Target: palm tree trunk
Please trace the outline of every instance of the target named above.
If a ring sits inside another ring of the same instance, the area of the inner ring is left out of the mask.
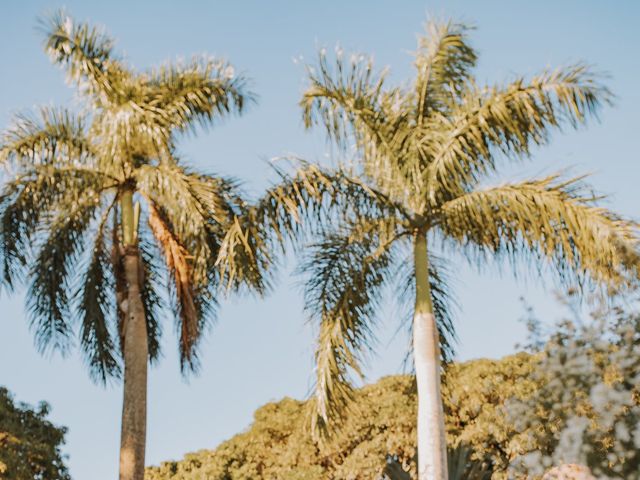
[[[440,383],[440,348],[438,332],[433,312],[428,271],[427,239],[425,232],[420,231],[415,234],[414,243],[415,276],[416,286],[416,298],[413,329],[413,350],[418,396],[417,447],[418,453],[418,480],[444,480],[448,479],[444,419]]]
[[[124,361],[124,386],[121,432],[120,467],[120,480],[143,480],[144,473],[146,433],[148,345],[145,314],[140,290],[141,280],[140,256],[137,244],[132,192],[125,192],[121,199],[124,252],[123,266],[127,288],[125,312],[124,339],[123,351]]]

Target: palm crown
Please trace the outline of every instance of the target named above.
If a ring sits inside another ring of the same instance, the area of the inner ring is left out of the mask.
[[[40,347],[66,348],[73,326],[69,320],[74,315],[79,323],[80,343],[93,376],[102,381],[121,374],[121,351],[117,338],[123,339],[126,295],[122,259],[127,247],[135,244],[141,253],[140,289],[146,317],[150,361],[156,359],[159,353],[161,286],[164,271],[170,275],[169,288],[179,336],[181,365],[187,369],[197,367],[197,340],[216,310],[216,290],[223,279],[214,266],[227,228],[245,208],[237,183],[231,179],[199,173],[184,166],[175,148],[176,136],[200,124],[205,126],[226,115],[242,112],[253,97],[243,76],[234,74],[231,65],[207,57],[137,73],[114,54],[112,40],[100,31],[58,13],[47,25],[46,50],[53,62],[65,67],[70,81],[78,87],[85,113],[78,114],[62,109],[42,109],[36,116],[20,116],[1,139],[0,160],[12,169],[13,178],[6,183],[0,199],[3,282],[10,285],[26,276],[31,280],[28,295],[33,327]],[[264,286],[257,264],[250,266],[251,258],[246,257],[244,276],[235,275],[235,287],[245,280],[260,291]]]
[[[305,215],[325,222],[321,239],[314,245],[301,268],[310,275],[306,287],[306,306],[320,326],[316,353],[315,426],[323,428],[343,415],[352,396],[351,377],[361,373],[360,356],[371,344],[374,318],[383,288],[393,282],[400,289],[403,301],[416,299],[416,311],[425,308],[435,314],[444,355],[451,352],[453,336],[446,269],[427,242],[437,245],[442,252],[460,252],[473,263],[495,257],[532,259],[536,265],[550,265],[567,281],[580,280],[619,286],[638,273],[637,225],[597,205],[597,199],[581,178],[565,178],[561,173],[492,187],[483,186],[486,179],[499,170],[501,160],[516,160],[528,157],[533,146],[547,143],[551,131],[567,125],[575,127],[611,100],[611,95],[588,66],[580,64],[542,73],[530,79],[518,78],[505,85],[479,87],[472,76],[477,56],[468,41],[468,27],[453,23],[430,23],[415,52],[416,77],[409,86],[388,88],[384,73],[376,73],[370,59],[358,55],[346,59],[340,50],[333,65],[322,50],[317,65],[308,68],[310,84],[301,101],[305,126],[323,125],[330,139],[348,154],[355,153],[356,161],[333,170],[307,164],[270,191],[257,209],[277,232],[297,230],[294,221]],[[337,228],[326,228],[326,223],[340,224]],[[418,277],[428,279],[426,288]]]

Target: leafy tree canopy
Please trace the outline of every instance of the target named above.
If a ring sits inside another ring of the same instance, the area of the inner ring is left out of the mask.
[[[23,403],[17,403],[6,388],[0,386],[0,478],[7,480],[66,480],[70,479],[61,449],[66,431],[66,427],[59,427],[51,423],[47,418],[49,407],[45,402],[40,403],[37,409]]]
[[[167,462],[147,470],[146,480],[192,480],[204,478],[214,480],[277,479],[292,480],[341,479],[368,479],[381,477],[390,458],[397,460],[405,469],[414,472],[416,397],[414,379],[406,374],[387,377],[356,391],[355,405],[357,409],[346,420],[343,427],[330,444],[319,445],[312,440],[308,430],[309,404],[288,398],[265,405],[256,411],[253,424],[248,430],[223,443],[214,450],[204,450],[189,454],[180,462]],[[533,357],[527,354],[519,354],[499,360],[482,360],[450,365],[445,382],[448,437],[456,444],[463,443],[473,448],[476,458],[491,459],[498,469],[505,469],[512,455],[520,451],[521,439],[506,421],[501,407],[507,398],[530,395],[535,385],[523,379],[530,374],[534,364]]]
[[[529,323],[533,333],[525,351],[499,360],[482,359],[448,365],[444,376],[443,393],[449,447],[463,447],[470,450],[473,459],[490,468],[494,479],[519,478],[538,478],[551,467],[569,463],[587,465],[598,478],[637,479],[640,463],[640,317],[627,302],[627,308],[609,305],[594,309],[589,320],[583,319],[579,308],[574,308],[575,319],[559,321],[549,332],[544,332],[542,324],[532,317]],[[397,478],[415,478],[416,396],[414,377],[407,375],[387,377],[355,391],[354,408],[330,442],[315,442],[309,431],[308,415],[312,412],[312,403],[286,398],[279,402],[267,404],[256,411],[252,427],[215,448],[189,454],[180,462],[167,462],[147,470],[147,480],[232,480],[265,479],[306,480],[368,479]],[[390,476],[390,461],[401,476]]]

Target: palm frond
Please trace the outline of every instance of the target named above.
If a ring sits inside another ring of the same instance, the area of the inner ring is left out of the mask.
[[[113,204],[105,210],[96,230],[88,266],[81,281],[77,295],[80,299],[77,310],[80,323],[80,343],[93,380],[105,384],[109,378],[120,378],[121,374],[120,353],[112,331],[113,325],[109,325],[115,312],[114,300],[112,290],[111,260],[107,235],[108,221]]]
[[[442,217],[439,225],[445,234],[461,244],[476,249],[479,253],[502,254],[514,259],[526,252],[530,252],[553,263],[563,277],[575,275],[612,285],[623,283],[629,274],[637,276],[640,264],[638,225],[596,205],[598,198],[588,190],[580,177],[563,181],[558,174],[540,179],[508,184],[471,192],[445,204],[442,209]]]
[[[421,122],[423,118],[428,116],[433,112],[444,112],[455,98],[460,95],[464,86],[470,79],[471,71],[475,66],[477,59],[476,51],[470,46],[468,37],[469,27],[449,21],[440,23],[432,21],[426,25],[426,34],[419,37],[415,63],[418,74],[414,86],[417,103],[417,121]]]
[[[359,173],[370,179],[396,201],[400,202],[407,198],[407,191],[423,183],[420,175],[422,156],[418,150],[420,143],[419,129],[411,128],[414,116],[412,100],[402,89],[384,89],[385,73],[375,73],[371,59],[355,55],[348,62],[339,54],[331,67],[325,54],[321,51],[317,67],[308,67],[310,86],[303,95],[301,103],[305,125],[308,129],[317,124],[323,125],[329,137],[340,148],[347,151],[355,144],[363,160]]]
[[[82,168],[41,165],[29,169],[21,173],[14,179],[5,183],[0,200],[0,240],[3,275],[3,282],[11,288],[16,280],[20,281],[40,223],[48,221],[51,215],[87,199],[96,198],[103,191],[109,188],[109,179],[94,171]]]
[[[198,281],[205,281],[218,256],[220,245],[225,234],[225,226],[229,225],[239,211],[242,201],[236,182],[225,178],[197,174],[177,165],[143,166],[136,171],[136,179],[139,192],[157,205],[161,205],[163,214],[170,223],[172,230],[187,250],[192,258],[192,266],[193,274]]]
[[[430,133],[423,138],[424,147],[429,153],[430,163],[425,173],[425,180],[430,187],[430,201],[437,202],[439,198],[450,199],[452,194],[457,195],[476,183],[481,176],[496,170],[495,153],[500,152],[509,156],[518,157],[529,154],[532,146],[547,143],[551,130],[567,125],[575,127],[584,122],[589,114],[597,114],[603,104],[611,102],[611,93],[599,81],[599,77],[585,65],[580,64],[544,72],[527,82],[522,77],[505,86],[482,89],[472,86],[466,90],[460,103],[449,115],[433,117],[427,129]]]
[[[230,224],[220,248],[217,264],[227,288],[236,289],[241,284],[250,285],[255,290],[262,293],[269,285],[268,269],[273,266],[274,250],[283,249],[290,244],[299,249],[311,233],[321,233],[337,220],[335,213],[342,220],[384,216],[405,218],[406,212],[384,195],[340,169],[327,169],[299,160],[298,166],[292,174],[276,168],[280,181],[272,186],[254,205],[247,208]]]
[[[66,68],[70,80],[74,82],[86,93],[98,99],[103,103],[126,101],[126,85],[131,79],[131,75],[120,60],[115,55],[113,49],[113,40],[99,29],[90,26],[86,23],[76,21],[61,10],[41,22],[45,33],[45,50],[53,62]]]
[[[194,365],[196,341],[200,338],[199,325],[199,319],[200,313],[197,308],[195,295],[196,295],[192,271],[192,265],[188,252],[178,239],[156,205],[150,202],[148,223],[152,233],[163,253],[168,270],[172,277],[171,285],[175,298],[174,304],[180,327],[179,346],[181,366]]]
[[[84,118],[64,109],[41,108],[37,115],[19,115],[13,120],[13,125],[3,132],[0,138],[0,164],[15,163],[34,165],[51,164],[55,159],[56,165],[61,166],[66,163],[81,166],[86,156],[92,154],[92,146],[85,132],[85,125]]]
[[[317,70],[314,66],[307,69],[310,83],[300,102],[305,126],[309,128],[317,124],[322,124],[330,137],[340,146],[346,147],[352,134],[358,137],[376,138],[383,145],[387,140],[379,128],[385,124],[385,113],[382,108],[381,101],[386,73],[376,73],[370,58],[355,56],[348,62],[340,55],[336,58],[334,67],[330,66],[326,54],[320,51]]]
[[[304,239],[305,229],[321,231],[332,221],[331,212],[338,212],[341,219],[348,220],[389,216],[408,220],[409,213],[383,193],[371,187],[343,168],[329,169],[301,161],[292,174],[279,169],[280,182],[269,189],[256,206],[256,215],[261,222],[276,233],[281,242],[287,238],[291,240]]]
[[[391,243],[381,247],[380,237],[371,230],[371,235],[364,237],[357,232],[355,240],[348,232],[326,234],[320,243],[313,245],[301,268],[309,277],[305,287],[305,307],[313,319],[319,322],[319,333],[316,351],[316,380],[313,400],[312,431],[322,438],[330,433],[330,427],[345,416],[351,407],[353,396],[353,375],[363,377],[360,365],[362,355],[371,345],[373,340],[372,321],[378,308],[382,287],[390,275],[389,266],[392,259]]]
[[[270,277],[270,269],[274,267],[273,262],[274,258],[272,250],[276,247],[269,233],[258,221],[255,209],[247,208],[228,225],[226,234],[220,246],[216,263],[216,267],[220,274],[221,285],[228,291],[240,292],[244,289],[261,294],[265,294],[271,286]]]
[[[162,117],[168,126],[183,131],[193,129],[197,123],[206,127],[217,119],[233,113],[241,113],[256,97],[248,88],[248,81],[245,76],[236,73],[232,65],[224,61],[204,57],[195,59],[185,64],[167,64],[148,74],[148,84],[151,90],[146,103]]]
[[[48,235],[46,239],[38,249],[38,253],[29,275],[32,279],[27,295],[31,318],[31,327],[35,333],[37,346],[42,352],[50,348],[66,352],[70,331],[71,306],[68,292],[73,289],[74,266],[83,251],[85,235],[100,205],[100,198],[88,196],[83,201],[70,205],[65,209],[61,209],[47,227]]]

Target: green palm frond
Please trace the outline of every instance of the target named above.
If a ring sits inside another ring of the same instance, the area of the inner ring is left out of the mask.
[[[217,262],[227,288],[233,288],[234,282],[239,281],[261,291],[269,285],[267,266],[273,267],[274,250],[283,250],[289,243],[299,249],[310,234],[325,231],[335,221],[386,216],[405,218],[406,212],[384,195],[351,176],[343,169],[331,170],[300,161],[292,174],[276,168],[280,181],[269,188],[256,204],[247,208],[230,225],[221,246]],[[337,217],[330,212],[340,211]]]
[[[182,228],[186,231],[196,231],[203,222],[225,223],[234,217],[240,204],[243,202],[237,181],[219,176],[202,175],[192,171],[174,162],[164,163],[157,166],[143,165],[134,172],[135,180],[141,194],[171,209],[175,209],[180,216],[174,219],[177,227]]]
[[[40,223],[48,221],[51,214],[68,208],[87,199],[96,199],[99,194],[110,187],[109,180],[100,174],[84,168],[64,167],[59,168],[43,165],[29,169],[5,184],[0,200],[0,210],[3,214],[0,218],[0,241],[2,250],[3,280],[10,288],[16,278],[20,278],[35,239]]]
[[[441,344],[441,353],[443,362],[448,363],[453,360],[455,353],[455,346],[457,339],[455,332],[455,317],[458,306],[455,296],[452,291],[452,285],[455,280],[450,266],[444,258],[431,253],[428,268],[432,305]],[[404,323],[408,325],[411,333],[413,326],[413,318],[415,298],[415,268],[412,254],[399,263],[397,271],[397,305],[404,313]],[[410,358],[411,352],[406,360]]]
[[[88,365],[90,373],[94,381],[105,384],[109,378],[120,378],[121,374],[120,354],[117,341],[117,332],[114,336],[112,318],[115,312],[113,293],[109,287],[112,283],[111,257],[109,249],[107,231],[112,205],[102,213],[102,217],[96,229],[95,236],[89,262],[76,294],[80,298],[77,311],[80,323],[79,331],[81,347]]]
[[[224,61],[208,58],[194,58],[191,62],[184,64],[167,64],[148,74],[148,84],[151,89],[147,103],[158,112],[168,125],[181,131],[192,129],[198,123],[207,127],[219,117],[234,113],[240,113],[255,99],[255,95],[248,89],[248,81],[246,77],[236,73],[232,65]]]
[[[73,267],[82,254],[84,245],[84,235],[88,230],[100,206],[100,201],[98,197],[87,196],[84,200],[61,210],[50,223],[46,240],[39,246],[36,259],[30,271],[30,276],[33,280],[30,286],[28,294],[31,317],[31,326],[36,336],[36,345],[43,351],[50,347],[64,352],[67,348],[70,331],[68,320],[71,316],[69,292],[73,289],[75,271]]]
[[[43,108],[39,110],[38,115],[19,115],[15,118],[11,127],[3,132],[0,138],[0,163],[13,163],[22,161],[32,165],[50,163],[55,159],[58,165],[66,162],[80,166],[87,155],[92,155],[92,146],[86,135],[84,118],[64,109]]]
[[[334,67],[329,64],[326,54],[320,52],[317,69],[308,69],[310,85],[303,95],[300,105],[302,107],[304,123],[307,129],[317,124],[322,124],[330,137],[339,145],[346,147],[351,134],[358,136],[373,136],[382,144],[389,140],[380,132],[380,127],[384,125],[385,113],[381,103],[385,78],[385,73],[375,73],[371,59],[360,56],[356,56],[347,62],[342,56],[337,56]]]
[[[369,349],[373,340],[372,321],[378,308],[383,285],[391,275],[389,268],[392,258],[391,243],[387,243],[373,232],[365,237],[357,233],[354,238],[348,232],[326,234],[320,243],[313,245],[301,268],[309,276],[305,286],[305,302],[307,310],[313,319],[319,322],[319,333],[316,351],[316,379],[312,417],[312,428],[314,433],[323,436],[329,433],[329,426],[342,418],[350,410],[353,393],[353,375],[362,377],[361,362],[363,353]]]
[[[384,90],[385,73],[376,73],[370,58],[355,55],[347,62],[341,55],[337,56],[334,67],[330,67],[325,53],[320,53],[317,72],[315,68],[308,68],[310,84],[301,101],[305,126],[309,128],[317,124],[324,126],[329,137],[341,148],[347,152],[353,139],[364,159],[363,173],[372,178],[381,188],[388,187],[390,196],[402,198],[411,177],[416,173],[417,165],[415,130],[406,127],[411,123],[412,113],[407,96],[399,89]]]
[[[271,285],[269,268],[274,268],[272,250],[275,246],[268,233],[259,222],[254,209],[249,207],[229,224],[224,238],[221,243],[216,262],[216,266],[221,276],[221,285],[228,291],[238,292],[244,289],[262,294],[266,293]]]
[[[496,170],[495,153],[499,151],[509,156],[528,155],[532,146],[546,143],[552,130],[568,124],[574,127],[583,122],[589,114],[596,114],[604,103],[610,102],[611,94],[599,81],[599,77],[586,66],[580,64],[545,72],[527,81],[521,77],[504,87],[479,88],[472,85],[464,93],[462,99],[448,116],[438,115],[429,120],[428,130],[432,133],[423,136],[424,147],[429,153],[430,161],[425,173],[425,181],[430,186],[429,201],[435,201],[446,193],[457,195],[476,183],[479,178]]]
[[[629,272],[638,271],[637,254],[635,261],[627,256],[628,252],[638,252],[638,225],[596,205],[597,197],[577,178],[564,181],[558,174],[539,179],[508,184],[471,192],[443,205],[440,227],[445,235],[466,246],[491,254],[503,254],[515,258],[529,251],[552,262],[562,275],[570,276],[574,273],[603,283],[620,284]]]
[[[417,116],[418,122],[435,112],[441,112],[447,109],[454,99],[460,95],[465,85],[471,78],[471,71],[475,66],[477,59],[476,53],[469,43],[468,34],[470,28],[462,24],[451,22],[440,23],[431,21],[426,26],[426,35],[419,37],[415,65],[418,72],[414,87],[417,100]]]
[[[294,235],[302,232],[299,227],[303,225],[308,226],[319,225],[323,228],[329,213],[338,210],[341,218],[347,220],[352,219],[382,217],[387,216],[408,219],[409,215],[402,206],[377,189],[373,188],[343,168],[329,169],[303,162],[291,175],[280,170],[281,182],[268,190],[257,207],[259,217],[261,216],[277,231]]]
[[[113,49],[113,40],[101,30],[82,22],[77,22],[63,11],[58,11],[47,19],[42,20],[43,28],[45,32],[45,50],[53,62],[66,68],[70,80],[74,82],[86,93],[94,97],[102,103],[117,103],[127,100],[127,87],[133,76],[115,55]]]

